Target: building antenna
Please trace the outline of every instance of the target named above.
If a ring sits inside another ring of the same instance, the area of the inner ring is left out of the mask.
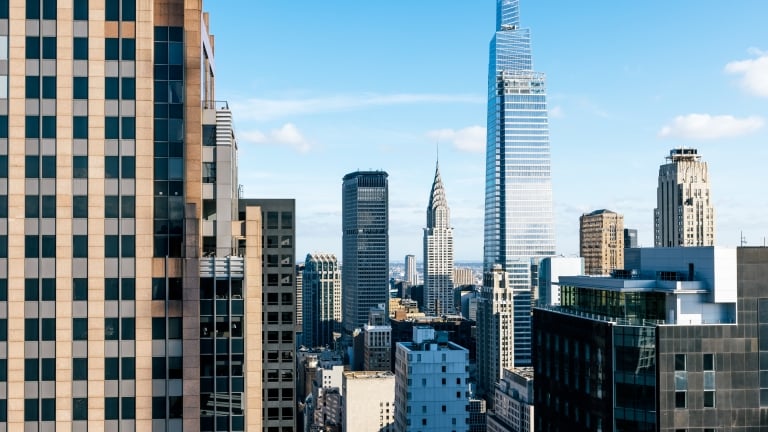
[[[741,231],[740,234],[740,246],[744,247],[747,243],[745,236],[743,235],[743,231]]]

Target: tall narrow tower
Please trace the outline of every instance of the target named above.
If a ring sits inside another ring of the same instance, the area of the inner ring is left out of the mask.
[[[427,225],[424,231],[424,308],[427,315],[437,316],[455,313],[453,298],[453,230],[450,226],[450,212],[447,202],[443,183],[440,175],[439,166],[437,166],[427,209]]]
[[[624,238],[623,215],[606,209],[602,209],[580,216],[580,254],[584,261],[584,275],[609,275],[611,271],[624,268]]]
[[[489,272],[496,264],[509,273],[511,287],[515,296],[515,362],[517,366],[531,365],[530,319],[531,269],[543,257],[554,255],[555,249],[548,124],[544,73],[533,71],[529,30],[520,28],[518,0],[497,0],[497,19],[496,32],[490,44],[488,95],[488,108],[484,248],[484,269]]]
[[[711,201],[710,187],[707,163],[702,161],[696,149],[678,148],[670,151],[666,164],[660,166],[657,193],[657,207],[654,211],[655,247],[698,246],[713,246],[715,242],[715,231],[714,227],[715,213]]]
[[[350,335],[355,328],[360,328],[367,323],[370,309],[382,304],[388,312],[389,247],[388,236],[388,174],[383,171],[356,171],[343,177],[342,205],[343,253],[342,266],[342,298],[343,330]]]

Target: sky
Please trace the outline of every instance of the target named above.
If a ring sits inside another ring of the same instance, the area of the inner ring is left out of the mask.
[[[428,200],[437,157],[451,212],[456,261],[482,261],[488,47],[495,28],[495,0],[322,0],[208,0],[203,7],[210,12],[210,31],[215,37],[216,99],[228,101],[233,113],[239,147],[239,179],[246,197],[297,199],[297,260],[312,252],[330,252],[341,258],[341,184],[343,175],[357,170],[382,169],[389,173],[390,261],[400,261],[409,253],[421,261]],[[658,170],[673,147],[696,147],[709,168],[716,219],[716,243],[723,246],[764,245],[768,236],[768,126],[768,25],[768,1],[654,0],[641,1],[589,0],[520,0],[521,26],[531,28],[534,69],[547,75],[557,254],[578,255],[579,215],[604,207],[624,215],[625,227],[638,229],[640,246],[652,246]]]

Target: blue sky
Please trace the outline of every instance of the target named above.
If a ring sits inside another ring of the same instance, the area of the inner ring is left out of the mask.
[[[488,45],[495,27],[495,0],[286,1],[282,0],[222,0],[205,2],[215,40],[217,99],[229,101],[235,118],[240,150],[240,180],[248,197],[296,198],[298,259],[310,252],[330,252],[341,256],[341,178],[356,169],[383,169],[390,174],[390,259],[397,262],[407,253],[421,258],[426,209],[439,142],[440,166],[452,218],[457,260],[482,260]],[[768,181],[768,104],[768,1],[675,0],[620,1],[610,0],[521,0],[521,25],[531,28],[535,69],[547,74],[556,222],[557,252],[566,255],[578,254],[578,216],[603,207],[624,214],[626,227],[637,228],[641,245],[651,246],[658,168],[672,147],[695,147],[709,164],[719,245],[736,246],[742,234],[749,245],[763,244],[768,234],[768,194],[763,190]]]

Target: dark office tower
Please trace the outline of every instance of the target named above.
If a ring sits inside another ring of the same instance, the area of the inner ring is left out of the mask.
[[[623,231],[624,239],[624,248],[637,248],[638,246],[637,236],[638,234],[636,229],[625,228]]]
[[[294,395],[296,385],[295,374],[295,292],[295,201],[291,199],[239,199],[240,218],[245,220],[245,245],[259,241],[258,236],[263,240],[261,268],[246,267],[249,277],[261,276],[260,280],[249,282],[249,290],[263,282],[260,295],[255,301],[261,301],[261,312],[256,308],[246,310],[249,319],[257,322],[249,322],[247,343],[255,345],[260,333],[264,336],[261,342],[261,362],[256,362],[259,356],[255,355],[253,360],[248,359],[248,372],[259,376],[262,381],[254,386],[261,385],[261,395],[251,395],[255,399],[259,398],[263,409],[258,414],[263,416],[263,430],[295,430],[297,408]],[[254,218],[261,223],[254,223]]]
[[[360,328],[367,323],[370,309],[383,304],[388,311],[389,290],[388,195],[388,174],[383,171],[358,171],[347,175],[343,178],[342,205],[343,252],[342,271],[343,326],[345,333],[350,334],[356,328]]]
[[[596,431],[749,431],[768,430],[768,303],[768,283],[764,276],[768,270],[768,248],[675,247],[627,249],[626,267],[633,271],[617,272],[611,277],[560,276],[561,305],[534,309],[535,423],[540,430]]]
[[[533,70],[529,29],[520,28],[518,0],[497,0],[496,31],[490,45],[488,93],[488,116],[485,191],[484,269],[487,273],[497,264],[510,275],[509,281],[515,297],[515,366],[530,365],[530,321],[532,277],[540,258],[554,255],[555,245],[546,91],[544,74]]]

